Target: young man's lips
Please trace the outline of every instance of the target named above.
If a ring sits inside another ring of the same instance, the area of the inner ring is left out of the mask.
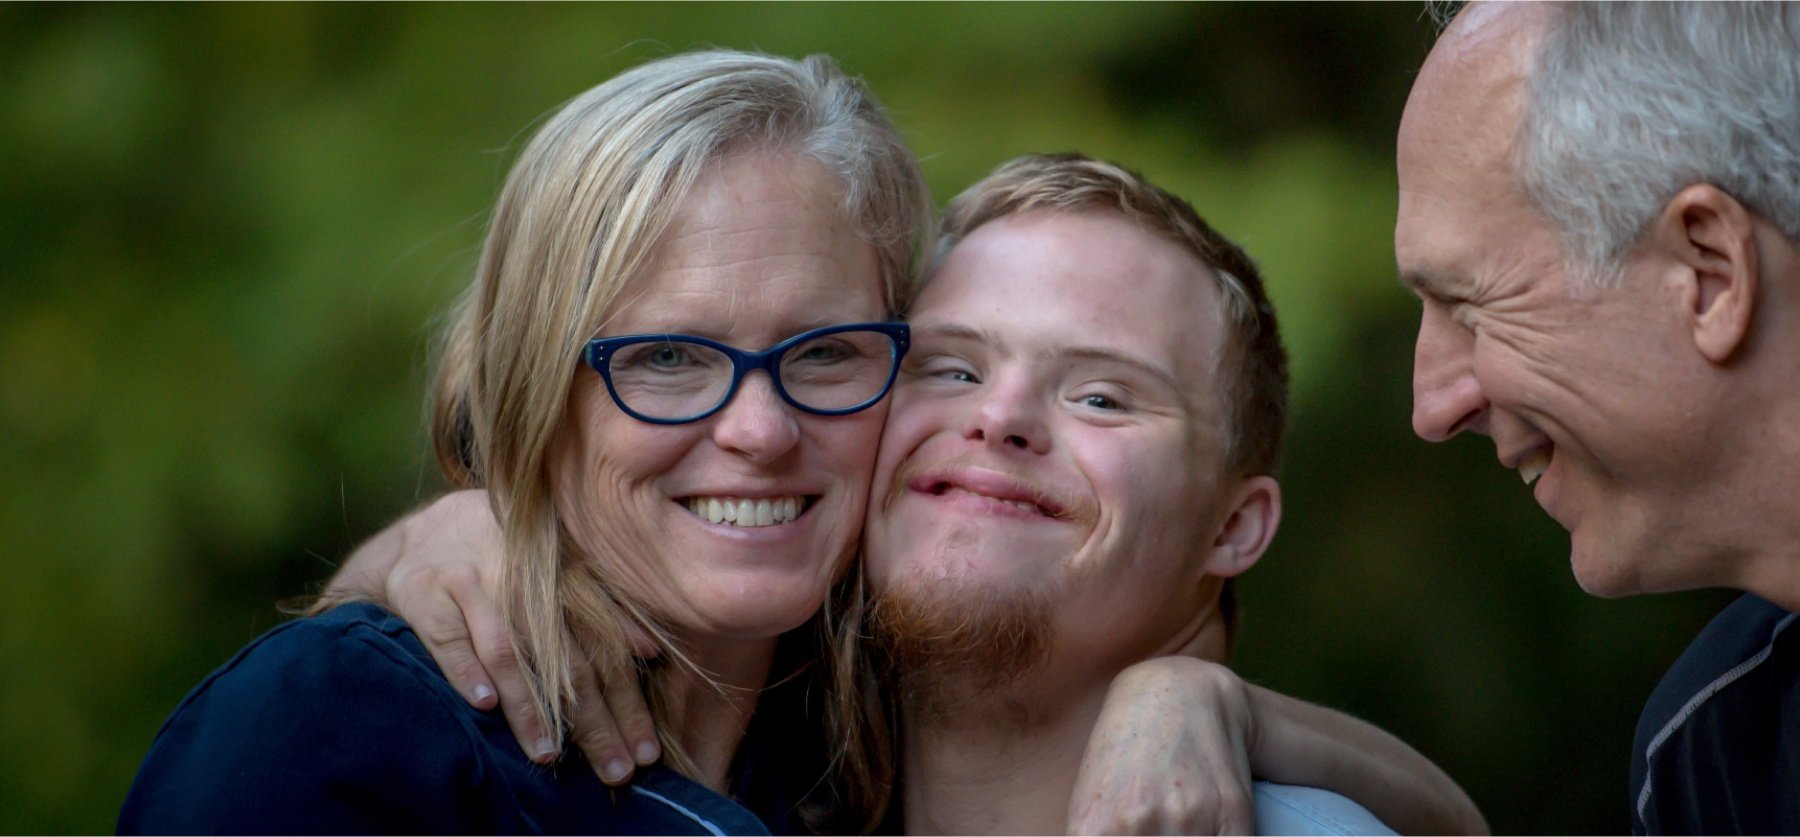
[[[907,489],[934,497],[948,498],[972,509],[1054,519],[1063,517],[1066,506],[1048,493],[1000,472],[969,468],[922,473],[906,481]]]
[[[1047,514],[1037,505],[1026,501],[1002,499],[952,486],[945,486],[937,492],[921,492],[933,502],[987,516],[1004,517],[1033,521],[1055,522],[1058,518]]]

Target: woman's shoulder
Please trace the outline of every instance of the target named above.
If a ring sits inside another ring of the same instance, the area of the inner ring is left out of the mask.
[[[318,720],[320,714],[343,721],[346,707],[354,706],[362,716],[387,716],[408,726],[419,723],[448,723],[460,719],[464,705],[405,622],[375,604],[350,602],[319,615],[286,622],[259,636],[208,676],[183,699],[162,732],[193,711],[238,716],[240,721],[287,726]]]
[[[418,817],[404,808],[424,804],[457,810],[453,797],[482,779],[485,747],[465,705],[441,676],[405,623],[376,606],[352,604],[272,628],[211,674],[184,699],[157,735],[121,812],[120,831],[262,831],[273,827],[325,831],[381,830],[385,813]],[[408,830],[430,825],[413,819]]]
[[[325,691],[341,699],[355,697],[343,690],[360,686],[379,686],[389,698],[393,687],[415,687],[422,695],[453,694],[407,623],[373,603],[355,602],[339,606],[321,614],[284,623],[261,635],[209,676],[189,696],[184,705],[217,690],[237,691],[242,689],[275,692],[269,696],[281,701],[299,700]]]

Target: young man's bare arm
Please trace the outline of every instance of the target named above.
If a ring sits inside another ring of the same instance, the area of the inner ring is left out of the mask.
[[[1401,834],[1485,834],[1488,827],[1471,799],[1441,769],[1399,739],[1361,720],[1246,683],[1223,665],[1189,657],[1169,656],[1136,664],[1116,677],[1090,741],[1070,807],[1070,828],[1076,833],[1249,833],[1252,824],[1251,779],[1324,788],[1357,802]],[[1189,776],[1187,783],[1168,783],[1156,776]]]

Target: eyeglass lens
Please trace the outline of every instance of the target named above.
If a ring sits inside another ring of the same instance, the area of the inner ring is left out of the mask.
[[[633,411],[657,419],[680,419],[705,413],[720,405],[729,395],[734,372],[730,357],[711,347],[678,339],[625,345],[610,355],[609,373],[615,395]],[[825,411],[849,409],[878,396],[887,382],[894,364],[894,342],[884,333],[869,331],[846,331],[816,337],[789,347],[778,360],[780,386],[791,399],[806,408]]]

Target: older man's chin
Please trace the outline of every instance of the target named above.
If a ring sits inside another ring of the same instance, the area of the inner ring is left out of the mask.
[[[1590,595],[1610,599],[1649,593],[1663,593],[1717,586],[1730,586],[1728,580],[1706,571],[1723,558],[1696,560],[1691,554],[1696,547],[1659,531],[1646,520],[1603,521],[1590,514],[1570,534],[1570,565],[1579,586]]]

